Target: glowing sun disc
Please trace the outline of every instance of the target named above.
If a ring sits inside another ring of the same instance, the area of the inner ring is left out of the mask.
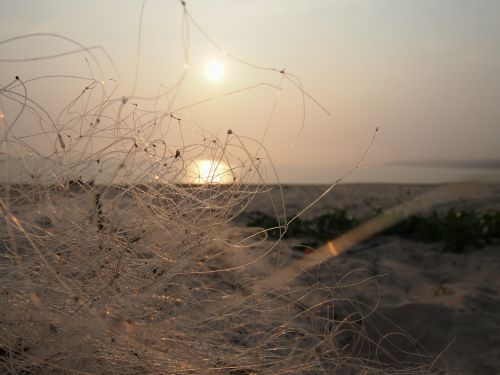
[[[205,73],[206,73],[206,77],[210,80],[215,81],[222,79],[224,75],[224,69],[223,65],[219,62],[215,60],[212,60],[207,63]]]

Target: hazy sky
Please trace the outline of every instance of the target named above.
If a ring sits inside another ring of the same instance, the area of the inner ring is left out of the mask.
[[[381,165],[402,160],[443,159],[459,160],[500,158],[500,1],[496,0],[257,0],[188,0],[187,5],[193,17],[218,44],[231,54],[253,63],[286,70],[300,77],[306,90],[331,112],[330,117],[311,101],[307,101],[306,125],[297,144],[283,152],[295,139],[301,124],[300,97],[290,84],[285,84],[264,146],[275,156],[274,161],[284,180],[294,182],[329,182],[340,176],[341,171],[356,163],[367,147],[377,125],[381,131],[361,173],[376,181]],[[122,80],[122,95],[131,90],[135,62],[140,1],[0,0],[0,39],[33,32],[50,32],[68,36],[87,46],[102,45],[114,59]],[[170,0],[150,0],[145,7],[138,95],[155,94],[159,83],[171,84],[182,70],[183,60],[181,45],[181,8],[178,1]],[[190,71],[177,107],[214,95],[264,81],[279,85],[281,75],[252,70],[221,55],[191,24]],[[259,88],[236,98],[231,97],[186,111],[189,115],[214,132],[230,129],[258,138],[262,135],[273,104],[275,90]],[[15,49],[0,48],[0,56],[34,56],[47,51],[60,51],[64,43],[42,39],[19,44]],[[205,64],[212,59],[218,59],[224,67],[224,79],[210,82],[204,75]],[[1,84],[7,82],[6,75],[18,72],[29,75],[30,69],[19,63],[0,73]],[[71,66],[61,65],[60,71],[87,73],[85,63]],[[105,74],[111,74],[112,69],[104,64]]]

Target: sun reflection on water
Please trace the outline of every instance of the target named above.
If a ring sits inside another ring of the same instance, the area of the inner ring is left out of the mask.
[[[196,159],[188,167],[188,183],[199,184],[223,184],[232,183],[234,179],[231,169],[225,162],[219,160],[201,159]]]

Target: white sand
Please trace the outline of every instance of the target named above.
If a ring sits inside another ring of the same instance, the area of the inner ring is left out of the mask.
[[[311,342],[321,342],[321,348],[301,348],[312,362],[322,360],[328,319],[334,322],[332,330],[342,328],[344,318],[355,329],[350,333],[349,326],[337,335],[332,334],[332,345],[341,357],[347,354],[364,362],[367,358],[384,362],[383,371],[400,362],[408,360],[406,351],[421,354],[421,363],[430,363],[435,360],[434,374],[500,374],[500,249],[498,245],[462,254],[440,253],[440,244],[425,244],[387,236],[378,236],[300,275],[289,285],[281,285],[280,294],[290,290],[289,301],[285,303],[280,299],[270,302],[269,329],[278,323],[290,328],[300,329],[310,335]],[[228,307],[237,310],[229,321],[251,319],[257,313],[264,316],[259,305],[254,312],[238,311],[238,304],[245,302],[245,290],[257,280],[272,277],[277,268],[294,262],[304,256],[291,248],[300,240],[288,239],[276,245],[271,241],[259,242],[254,238],[252,247],[236,247],[206,262],[195,259],[200,271],[247,265],[235,271],[204,275],[200,280],[187,275],[177,285],[179,296],[193,299],[188,305],[179,298],[167,312],[175,317],[189,318],[191,322],[204,321],[201,312],[221,316],[208,302],[199,307],[207,310],[192,309],[204,298],[211,302],[214,297],[227,301]],[[341,185],[306,213],[306,218],[344,208],[359,218],[372,216],[376,209],[390,207],[435,188],[429,185]],[[304,207],[326,188],[319,186],[283,186],[287,214],[292,214]],[[500,210],[500,185],[489,185],[475,195],[456,203],[455,207],[474,208],[481,211]],[[245,342],[246,337],[257,338],[268,331],[247,331],[252,325],[261,326],[262,322],[245,321],[242,330],[225,327],[225,331],[212,331],[230,349]],[[224,243],[208,243],[205,260],[255,230],[249,228],[226,225],[217,233]],[[46,223],[41,219],[51,217],[49,207],[42,213],[27,207],[19,207],[16,214],[22,219],[52,231],[50,222]],[[260,194],[246,210],[256,210],[272,215],[274,211],[266,194]],[[133,244],[144,253],[154,241],[161,242],[155,231]],[[295,340],[305,346],[310,338],[302,340],[291,330],[287,335],[273,337],[278,345]],[[184,334],[203,345],[203,336],[189,329],[176,334]],[[274,187],[271,193],[275,203],[279,202],[280,193]],[[290,362],[300,374],[301,358],[295,363]],[[237,221],[243,225],[247,217],[244,213]],[[313,294],[308,291],[309,284],[317,286]],[[276,320],[271,309],[281,311]],[[209,361],[206,366],[219,366],[215,361]],[[171,330],[166,328],[165,336],[171,337]],[[205,288],[190,288],[198,283]],[[233,340],[235,344],[228,344],[228,336]],[[173,242],[172,235],[164,243]],[[329,287],[322,294],[322,285]],[[182,312],[177,316],[174,307]],[[450,208],[449,204],[438,209]],[[194,354],[184,353],[188,358]]]
[[[310,271],[311,275],[320,282],[331,284],[348,273],[357,270],[350,278],[358,281],[369,276],[378,276],[378,283],[365,283],[360,287],[350,289],[349,293],[370,306],[377,308],[365,323],[375,339],[383,334],[397,331],[397,326],[417,340],[431,354],[443,353],[438,362],[443,372],[449,374],[500,374],[500,246],[496,245],[462,254],[440,253],[440,245],[419,243],[395,237],[379,236],[370,240],[356,250],[341,255]],[[428,185],[340,185],[306,215],[311,217],[338,209],[345,209],[358,217],[373,215],[373,209],[390,207],[435,187]],[[500,185],[488,185],[479,193],[453,204],[437,208],[473,208],[480,211],[498,211],[500,207]],[[283,186],[283,191],[288,215],[295,213],[321,192],[324,186]],[[272,214],[273,210],[266,195],[262,195],[253,201],[249,209]],[[290,239],[282,242],[281,252],[292,255],[291,247],[297,240]],[[275,187],[271,194],[276,202],[280,195]],[[303,276],[299,279],[306,283],[308,276]]]

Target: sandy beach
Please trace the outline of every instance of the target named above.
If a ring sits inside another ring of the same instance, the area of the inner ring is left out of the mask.
[[[391,1],[126,1],[4,1],[0,15],[0,177],[0,374],[180,375],[500,375],[500,83],[498,72],[500,57],[500,1]]]
[[[346,210],[353,215],[366,218],[374,215],[378,209],[386,209],[433,190],[440,185],[420,184],[361,184],[339,184],[308,211],[303,214],[307,217],[313,217],[329,211]],[[255,196],[246,211],[259,211],[271,215],[276,214],[271,202],[275,202],[278,213],[282,215],[282,207],[281,200],[283,195],[287,216],[291,216],[300,211],[324,192],[330,186],[324,185],[282,185],[281,189],[277,186],[270,186],[267,191]],[[445,209],[451,207],[455,207],[459,209],[473,209],[481,211],[500,211],[500,186],[496,184],[484,184],[482,188],[476,192],[450,204],[437,204],[436,209]]]
[[[326,186],[270,186],[256,196],[234,222],[210,222],[210,209],[181,200],[189,217],[172,222],[154,213],[128,189],[129,195],[121,196],[117,188],[108,195],[76,188],[35,198],[24,194],[13,200],[14,230],[2,225],[2,271],[4,284],[0,311],[2,360],[8,372],[22,370],[45,373],[51,371],[116,372],[118,362],[127,373],[165,371],[169,373],[246,374],[389,374],[412,373],[454,374],[498,374],[500,370],[500,276],[500,254],[498,242],[479,248],[468,247],[461,253],[442,252],[442,243],[425,243],[395,235],[379,234],[350,248],[345,252],[306,269],[299,269],[286,283],[275,275],[309,257],[315,250],[304,251],[301,237],[263,240],[263,233],[251,236],[261,229],[247,226],[256,211],[276,216],[274,205],[293,215],[320,195]],[[341,210],[364,221],[381,211],[437,188],[429,185],[340,185],[302,215],[303,219]],[[500,185],[483,185],[478,191],[455,202],[436,206],[436,210],[476,210],[480,213],[498,211],[500,204]],[[173,200],[156,207],[178,213]],[[80,361],[68,359],[79,352]]]
[[[381,235],[368,240],[355,249],[330,260],[308,272],[320,282],[331,283],[333,278],[338,280],[346,275],[354,283],[368,276],[376,277],[376,282],[356,286],[353,294],[366,305],[374,308],[374,313],[367,318],[365,324],[372,326],[368,331],[377,339],[385,334],[398,331],[408,333],[431,355],[441,354],[436,363],[442,374],[500,374],[500,273],[500,248],[498,244],[479,249],[470,248],[462,254],[442,253],[440,243],[429,244],[392,236]],[[419,185],[359,184],[338,186],[304,215],[311,217],[327,212],[344,209],[350,214],[366,218],[374,215],[376,209],[386,209],[431,190],[436,186]],[[269,196],[277,202],[283,193],[286,212],[292,214],[298,211],[323,191],[327,187],[291,185],[282,187],[281,192],[275,187],[269,195],[263,194],[255,198],[248,210],[265,212],[270,215],[275,214],[269,202]],[[473,209],[479,212],[498,211],[500,207],[500,185],[486,185],[479,192],[453,203],[437,206],[438,211],[453,208],[459,210]],[[283,241],[281,248],[284,254],[294,253],[290,248],[300,240],[288,239]],[[245,222],[244,213],[239,220]]]

